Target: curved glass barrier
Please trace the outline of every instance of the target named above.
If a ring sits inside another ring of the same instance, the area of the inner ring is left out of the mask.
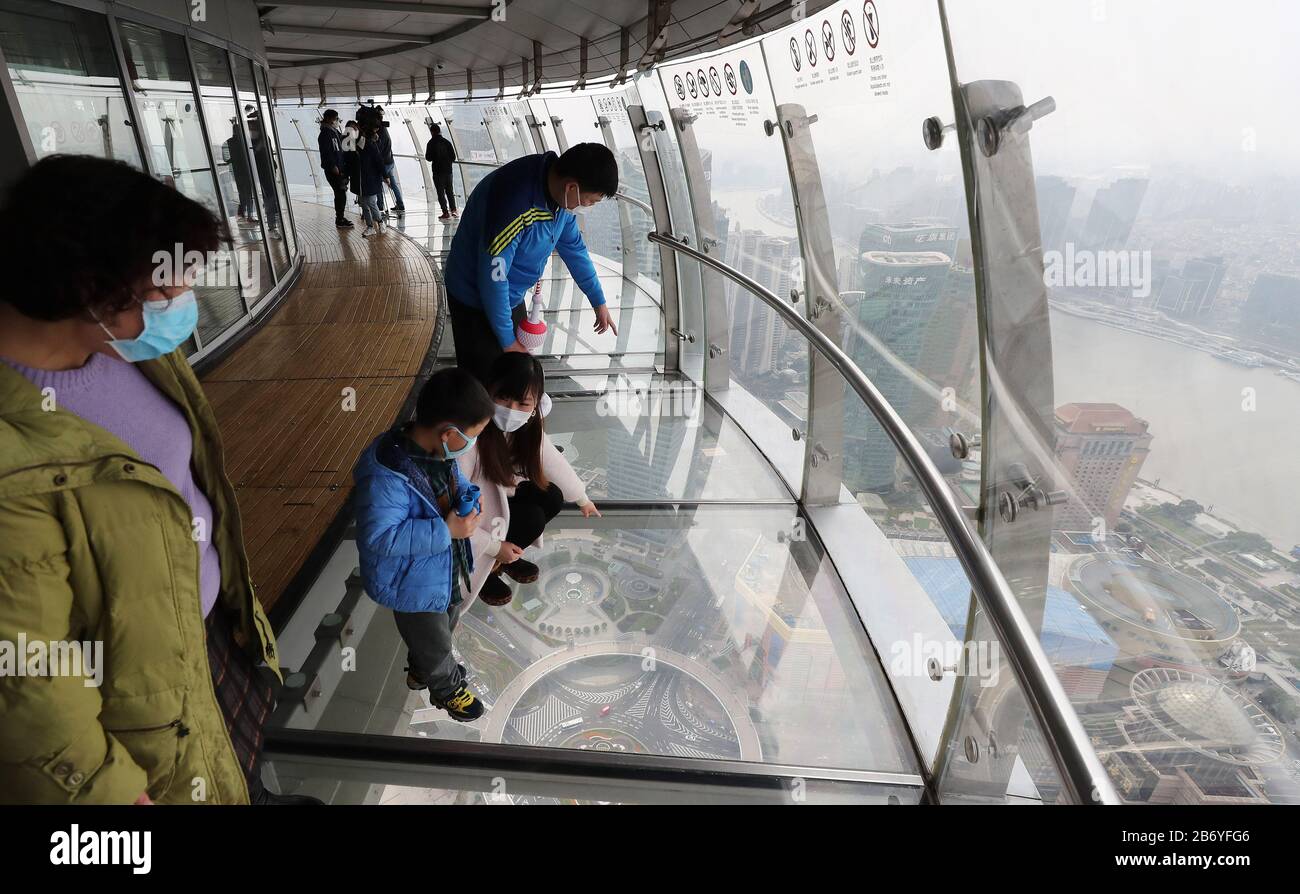
[[[275,281],[268,260],[253,191],[253,165],[245,143],[232,85],[229,57],[225,51],[199,41],[192,41],[190,45],[201,98],[210,153],[215,162],[223,205],[223,217],[232,236],[247,303],[253,305],[270,290]]]
[[[150,170],[155,176],[224,218],[222,202],[195,95],[184,36],[126,21],[119,23],[119,33],[136,109],[139,113],[139,132],[147,151]],[[194,283],[199,309],[198,337],[201,342],[212,341],[246,316],[240,273],[231,252],[222,250],[207,260]],[[181,258],[173,267],[180,270]]]
[[[684,63],[659,66],[659,80],[670,108],[670,126],[675,127],[699,245],[695,246],[784,297],[803,284],[803,263],[786,167],[779,142],[770,138],[763,124],[776,116],[760,48],[754,44]],[[807,344],[761,301],[706,267],[701,273],[703,292],[703,340],[718,363],[718,376],[711,375],[706,359],[706,384],[744,425],[794,490],[799,490],[803,472],[803,443],[792,438],[805,430],[809,373]],[[731,71],[737,92],[716,95]]]
[[[970,139],[964,148],[982,205],[980,267],[992,425],[984,444],[998,561],[1039,569],[1023,582],[1027,602],[1062,602],[1079,621],[1100,628],[1109,659],[1061,668],[1060,676],[1117,790],[1127,803],[1293,803],[1297,798],[1300,640],[1296,638],[1300,530],[1293,504],[1300,476],[1279,445],[1296,433],[1300,375],[1300,278],[1281,247],[1295,230],[1297,133],[1274,114],[1283,86],[1296,81],[1294,55],[1281,44],[1300,24],[1295,6],[1275,3],[1249,17],[1220,17],[1210,2],[1183,3],[1174,17],[1166,4],[1001,4],[993,18],[984,4],[950,0],[947,11]],[[1046,54],[1041,42],[1006,39],[1001,20],[1031,22],[1036,33],[1057,35]]]
[[[140,156],[108,26],[105,17],[73,8],[29,0],[1,0],[0,5],[0,44],[26,129],[28,140],[37,158],[56,153],[84,154],[120,160],[141,168]]]

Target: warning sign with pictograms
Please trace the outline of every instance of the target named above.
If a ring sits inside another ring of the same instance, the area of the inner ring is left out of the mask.
[[[659,75],[670,105],[675,108],[685,108],[700,118],[723,123],[737,129],[753,129],[761,131],[764,121],[773,118],[771,90],[764,75],[765,67],[762,52],[756,43],[743,48],[719,53],[706,59],[676,65],[670,64],[659,66]],[[799,46],[802,55],[803,47],[801,35]]]
[[[816,14],[785,28],[762,40],[773,84],[778,97],[787,97],[805,90],[830,91],[857,99],[890,96],[891,78],[886,61],[887,42],[878,5],[888,5],[887,0],[844,0]]]

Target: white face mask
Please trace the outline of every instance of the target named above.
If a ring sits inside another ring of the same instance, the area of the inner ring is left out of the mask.
[[[513,432],[524,426],[533,415],[532,411],[518,410],[503,406],[497,405],[494,411],[494,422],[498,428],[507,433]]]
[[[565,202],[565,210],[575,214],[585,214],[588,210],[588,206],[583,206],[581,199],[581,192],[579,188],[576,205],[573,207],[568,207],[568,194],[566,189]]]

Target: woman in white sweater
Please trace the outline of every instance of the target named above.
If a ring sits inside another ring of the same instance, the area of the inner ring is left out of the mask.
[[[490,368],[488,390],[497,405],[493,422],[483,429],[473,448],[459,460],[463,473],[481,489],[481,522],[471,538],[475,566],[471,581],[471,592],[493,606],[508,604],[513,594],[502,573],[518,583],[532,583],[539,575],[539,567],[523,558],[525,547],[539,544],[546,525],[557,515],[565,502],[575,503],[585,518],[600,514],[574,470],[544,432],[543,419],[549,409],[542,366],[532,354],[509,352],[499,355]]]

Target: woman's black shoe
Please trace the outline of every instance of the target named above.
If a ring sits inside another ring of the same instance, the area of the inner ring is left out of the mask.
[[[539,569],[537,565],[520,557],[513,562],[502,566],[500,570],[517,582],[526,584],[536,581],[539,575]]]
[[[480,593],[480,599],[485,603],[492,606],[499,606],[508,604],[512,599],[513,594],[508,585],[502,580],[498,574],[494,573],[488,576]]]

